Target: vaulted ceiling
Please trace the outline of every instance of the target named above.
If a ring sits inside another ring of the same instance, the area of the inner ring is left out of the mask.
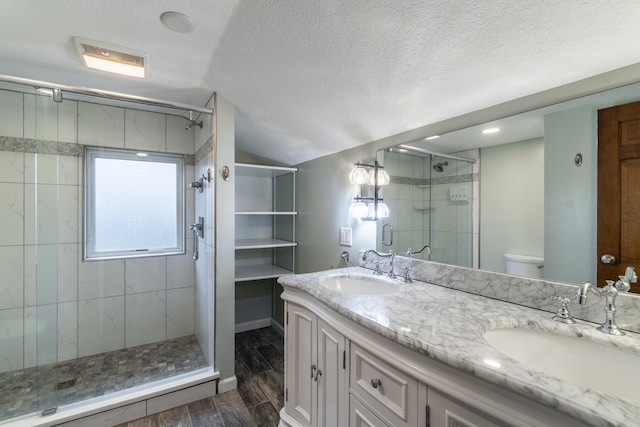
[[[0,6],[0,73],[78,86],[84,86],[198,105],[203,105],[214,90],[236,106],[236,144],[239,149],[280,163],[295,164],[415,128],[640,62],[640,3],[636,0],[580,0],[535,1],[421,0],[191,0],[97,1],[75,0],[3,0]],[[71,38],[82,37],[147,53],[151,71],[145,81],[109,75],[84,68]],[[194,32],[176,33],[163,26],[158,17],[165,11],[178,11],[192,18]]]

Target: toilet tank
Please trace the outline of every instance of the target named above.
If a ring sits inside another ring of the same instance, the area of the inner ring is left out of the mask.
[[[516,275],[534,278],[542,278],[543,274],[543,266],[544,258],[535,256],[513,254],[505,253],[504,255],[505,269],[506,273]]]

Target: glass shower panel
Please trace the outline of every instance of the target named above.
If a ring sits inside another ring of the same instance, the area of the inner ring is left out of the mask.
[[[25,94],[25,138],[32,131],[35,149],[30,153],[25,153],[25,204],[34,208],[27,210],[27,219],[25,234],[25,253],[28,257],[27,262],[32,262],[33,274],[27,285],[34,290],[35,305],[25,306],[25,337],[26,363],[34,365],[37,371],[37,412],[44,415],[55,412],[58,405],[58,347],[59,327],[58,322],[59,304],[59,289],[58,282],[60,261],[59,256],[59,229],[65,222],[60,216],[60,160],[57,143],[58,103],[54,102],[51,96],[42,95],[37,92],[32,96]],[[33,121],[29,124],[29,117],[33,113]]]

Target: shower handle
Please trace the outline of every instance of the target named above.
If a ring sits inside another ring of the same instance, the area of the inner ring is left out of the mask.
[[[204,217],[198,217],[198,222],[194,224],[189,224],[189,228],[193,233],[193,257],[194,261],[198,260],[199,256],[198,249],[198,237],[203,238],[204,236],[203,230],[204,226]]]

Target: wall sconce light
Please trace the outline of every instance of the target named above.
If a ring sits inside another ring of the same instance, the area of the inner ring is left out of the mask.
[[[373,165],[360,163],[356,163],[354,168],[349,175],[349,181],[353,184],[360,185],[360,195],[354,198],[349,210],[350,217],[374,221],[380,218],[385,218],[389,216],[389,208],[379,196],[380,187],[390,183],[390,176],[376,160]]]

